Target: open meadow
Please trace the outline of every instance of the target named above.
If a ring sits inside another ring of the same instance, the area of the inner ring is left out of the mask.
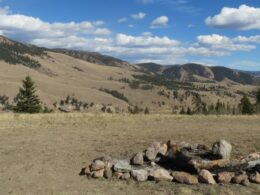
[[[232,156],[235,157],[260,150],[260,116],[198,116],[160,115],[136,115],[82,114],[38,114],[34,115],[0,114],[0,194],[137,194],[242,194],[260,194],[260,186],[253,184],[247,187],[239,185],[199,185],[191,186],[165,182],[157,183],[153,182],[137,183],[133,181],[105,180],[88,179],[79,175],[80,170],[95,158],[106,154],[118,158],[123,158],[131,155],[136,152],[144,150],[152,141],[166,141],[170,139],[205,144],[210,146],[214,141],[223,138],[231,142],[233,146]]]

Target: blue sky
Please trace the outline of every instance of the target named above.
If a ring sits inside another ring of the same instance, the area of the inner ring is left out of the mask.
[[[259,57],[260,51],[260,0],[254,0],[195,0],[72,0],[0,0],[0,34],[4,35],[13,39],[41,46],[53,48],[61,47],[65,48],[98,52],[120,58],[134,63],[150,61],[165,64],[180,64],[188,62],[196,62],[208,65],[218,65],[247,70],[260,70],[260,61]]]

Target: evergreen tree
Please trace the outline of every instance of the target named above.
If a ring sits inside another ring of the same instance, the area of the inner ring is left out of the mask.
[[[36,93],[35,84],[29,76],[27,76],[24,81],[23,79],[23,84],[22,88],[20,88],[19,92],[14,100],[14,101],[16,104],[15,108],[14,109],[15,112],[24,113],[39,113],[41,110],[41,104],[39,98],[35,93]]]
[[[256,96],[256,104],[259,105],[260,105],[260,89],[258,89]]]
[[[192,115],[192,112],[189,106],[187,109],[187,115]]]
[[[186,113],[183,107],[182,108],[179,114],[186,114]]]
[[[253,114],[254,112],[254,108],[250,101],[246,95],[244,95],[240,102],[241,110],[242,114]]]
[[[144,114],[149,114],[150,112],[147,106],[144,111]]]

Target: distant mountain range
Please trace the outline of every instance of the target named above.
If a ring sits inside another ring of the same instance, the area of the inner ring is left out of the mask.
[[[254,82],[254,76],[251,74],[245,72],[234,70],[225,67],[215,66],[217,67],[212,67],[204,66],[200,64],[190,63],[182,65],[176,65],[164,66],[159,64],[149,63],[143,63],[139,64],[136,64],[144,71],[150,72],[152,73],[165,75],[165,76],[173,78],[179,81],[192,82],[196,82],[215,81],[219,82],[222,81],[227,80],[243,84],[253,84]]]

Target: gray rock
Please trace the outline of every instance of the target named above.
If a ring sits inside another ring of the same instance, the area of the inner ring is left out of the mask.
[[[70,105],[62,105],[64,106],[60,106],[58,109],[62,112],[69,113],[73,111],[73,107]]]
[[[143,153],[137,153],[132,159],[132,164],[137,165],[143,165],[144,163]]]
[[[160,168],[154,168],[156,169],[152,169],[149,173],[149,177],[150,176],[156,181],[172,181],[173,179],[173,178],[167,170]]]
[[[247,170],[248,169],[253,169],[251,168],[256,169],[256,171],[260,171],[259,167],[260,169],[260,159],[257,160],[251,161],[248,162]]]
[[[137,181],[146,181],[148,178],[148,174],[147,170],[141,169],[139,170],[132,170],[131,173],[132,177]]]
[[[213,144],[212,150],[213,154],[221,158],[222,159],[229,159],[231,154],[232,149],[232,145],[228,142],[225,140],[221,140]]]
[[[129,162],[130,161],[125,160],[118,160],[114,166],[114,168],[113,166],[114,171],[119,172],[124,172],[122,173],[126,172],[130,172],[132,169],[132,168]]]
[[[120,177],[120,179],[125,180],[127,180],[131,178],[131,176],[129,172],[125,173]]]
[[[246,180],[243,180],[240,184],[245,186],[249,186],[250,184],[249,179],[244,179]]]
[[[210,184],[216,184],[216,182],[212,174],[207,170],[204,169],[200,171],[199,176],[199,181],[203,183]]]
[[[90,167],[90,170],[93,171],[97,171],[105,168],[105,163],[103,161],[99,160],[95,160],[94,163],[93,161]]]
[[[147,148],[147,149],[145,153],[145,157],[150,161],[154,161],[155,160],[158,153],[155,149],[154,147],[151,147]]]

